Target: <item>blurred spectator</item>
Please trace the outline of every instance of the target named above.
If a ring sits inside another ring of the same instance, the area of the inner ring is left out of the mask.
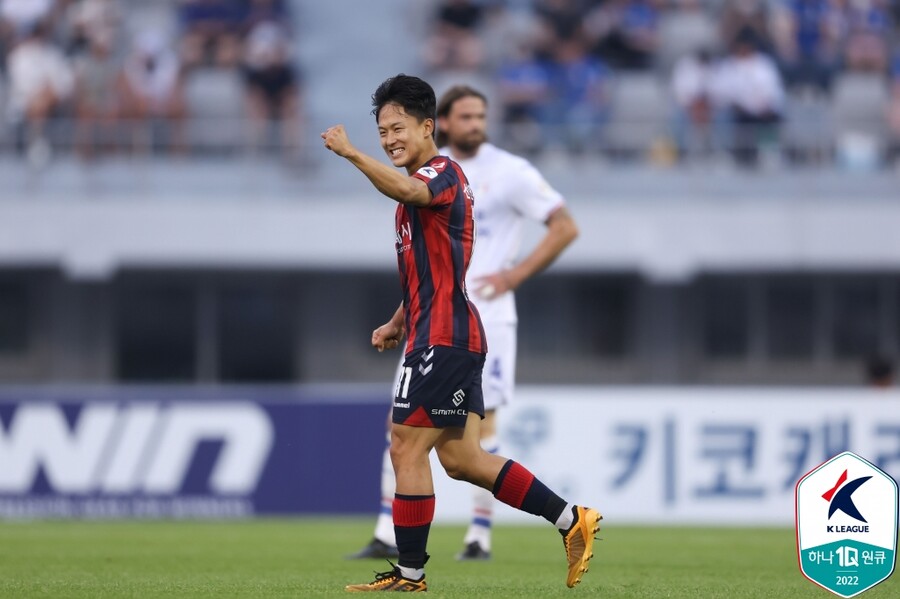
[[[785,0],[775,13],[773,28],[774,45],[788,85],[793,86],[809,86],[826,92],[830,90],[832,78],[838,67],[839,53],[839,16],[835,10],[831,0]]]
[[[5,60],[8,53],[22,38],[30,33],[36,25],[43,24],[47,32],[54,13],[55,0],[0,0],[0,56]]]
[[[482,7],[474,0],[443,0],[438,8],[433,31],[426,43],[425,52],[425,60],[429,67],[442,70],[451,70],[472,71],[481,67],[484,61],[484,49],[478,35],[478,31],[483,19]]]
[[[757,165],[760,142],[772,141],[783,110],[784,90],[780,75],[773,60],[759,50],[759,42],[752,30],[745,30],[739,34],[734,43],[730,54],[717,69],[713,84],[714,99],[729,111],[731,124],[734,128],[732,148],[738,163],[745,166]]]
[[[513,151],[533,155],[539,151],[543,143],[543,109],[550,96],[549,67],[537,58],[532,47],[523,40],[514,46],[496,75],[498,96],[504,133],[504,144]]]
[[[295,149],[299,141],[299,106],[298,77],[290,60],[290,46],[287,36],[280,26],[271,22],[264,22],[255,26],[247,37],[244,62],[248,107],[252,130],[252,141],[255,147],[266,146],[266,138],[272,124],[280,138],[271,145],[274,147],[284,146]]]
[[[44,23],[48,20],[56,6],[55,0],[0,0],[0,19],[20,36],[31,30],[39,23]]]
[[[540,58],[550,58],[554,52],[557,45],[563,41],[582,40],[585,33],[583,27],[584,14],[577,0],[537,0],[534,10],[542,29],[537,40],[537,50]]]
[[[89,51],[92,39],[96,36],[101,36],[113,42],[119,29],[121,18],[120,6],[118,0],[74,0],[69,3],[65,25],[66,33],[65,38],[66,50],[70,55],[79,54],[83,51]]]
[[[888,140],[888,159],[896,164],[900,158],[900,44],[895,51],[891,67],[890,96],[886,117],[889,131]]]
[[[712,99],[712,83],[714,67],[710,50],[702,49],[678,59],[673,69],[671,81],[671,88],[675,103],[674,127],[675,139],[679,153],[682,157],[710,152],[713,148],[712,139],[713,106]]]
[[[184,120],[186,116],[186,105],[184,97],[182,72],[178,56],[169,47],[162,35],[152,30],[142,32],[135,40],[129,55],[125,60],[119,80],[123,111],[123,115],[131,129],[132,142],[135,149],[144,150],[154,147],[154,130],[161,127],[173,149],[182,149],[184,145]]]
[[[846,32],[844,51],[844,60],[848,69],[856,71],[866,71],[884,73],[888,64],[888,36],[890,32],[890,21],[883,0],[840,0],[846,4],[843,15]]]
[[[769,27],[769,18],[766,0],[731,0],[724,3],[724,9],[720,20],[721,24],[721,39],[725,48],[731,48],[736,42],[739,36],[746,35],[747,31],[751,32],[755,38],[757,47],[763,52],[772,53],[772,42]]]
[[[870,386],[876,388],[888,388],[894,386],[895,370],[893,363],[884,356],[876,355],[871,357],[866,361],[865,368],[866,383]]]
[[[594,48],[594,53],[614,69],[646,69],[652,67],[658,43],[657,27],[658,23],[657,11],[651,0],[609,0],[591,12],[586,19],[586,28]]]
[[[569,151],[580,153],[592,142],[599,140],[603,123],[608,119],[610,98],[608,87],[611,73],[605,65],[587,52],[585,46],[577,39],[561,41],[557,46],[549,72],[550,97],[547,105],[545,122],[549,128],[545,136],[552,142],[562,142]]]
[[[37,22],[17,46],[8,55],[7,66],[9,82],[9,115],[22,140],[28,145],[29,157],[39,163],[45,162],[49,155],[50,147],[46,137],[47,120],[59,114],[73,87],[73,75],[70,66],[61,51],[46,38],[46,25]]]
[[[91,29],[88,52],[75,61],[75,115],[77,124],[76,135],[76,146],[83,156],[88,158],[93,156],[98,146],[101,151],[113,149],[117,141],[117,129],[120,110],[117,81],[121,67],[113,53],[111,33],[104,33],[105,29]]]
[[[180,21],[182,29],[181,50],[181,58],[186,68],[192,68],[199,65],[212,64],[223,66],[235,66],[240,56],[240,29],[244,16],[240,3],[235,0],[181,0]]]

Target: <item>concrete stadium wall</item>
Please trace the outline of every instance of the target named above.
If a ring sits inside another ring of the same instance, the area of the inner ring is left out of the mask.
[[[12,202],[0,204],[0,267],[59,267],[72,278],[104,279],[120,268],[220,267],[225,268],[361,268],[392,271],[396,266],[392,248],[393,204],[371,194],[349,198],[311,197],[302,202],[263,197],[253,202],[224,199],[218,202],[193,202],[188,198],[123,201],[103,199],[87,203],[66,201]],[[863,203],[797,198],[790,201],[698,199],[673,202],[668,198],[596,201],[589,196],[570,198],[572,208],[583,234],[554,267],[587,271],[631,271],[659,281],[685,281],[699,272],[769,271],[830,269],[851,270],[896,269],[900,261],[900,240],[894,223],[900,222],[900,203],[888,198],[867,200]],[[539,226],[529,232],[538,235]]]

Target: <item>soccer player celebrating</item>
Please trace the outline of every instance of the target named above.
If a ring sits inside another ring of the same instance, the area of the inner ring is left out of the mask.
[[[487,344],[480,316],[466,295],[465,280],[474,242],[474,198],[460,165],[438,153],[434,140],[436,100],[432,88],[421,79],[400,74],[381,83],[372,98],[381,144],[393,165],[406,170],[407,176],[354,148],[341,124],[322,133],[325,147],[355,165],[381,193],[398,202],[395,219],[396,243],[403,301],[389,321],[373,331],[371,344],[380,351],[397,347],[406,336],[404,364],[393,402],[390,455],[397,483],[392,509],[399,559],[393,570],[377,575],[372,583],[346,586],[347,591],[427,591],[424,568],[429,556],[425,551],[435,504],[429,457],[433,448],[448,475],[492,491],[495,498],[516,508],[545,518],[561,531],[568,562],[567,586],[574,587],[587,569],[601,516],[595,509],[568,504],[519,463],[484,451],[479,443],[484,407],[481,384]]]
[[[487,357],[483,390],[485,417],[481,424],[481,446],[491,454],[500,451],[496,433],[496,410],[512,401],[515,381],[517,318],[513,290],[551,264],[576,237],[579,232],[560,194],[554,190],[530,163],[487,142],[486,131],[487,100],[484,94],[470,87],[461,85],[450,88],[437,104],[438,129],[437,140],[441,147],[440,152],[459,164],[469,179],[475,192],[478,245],[467,274],[467,286],[474,292],[472,299],[481,317],[490,348]],[[461,560],[484,560],[490,558],[493,497],[490,491],[476,486],[473,490],[473,515],[464,540],[464,550],[456,557]],[[395,482],[389,458],[386,454],[382,476],[382,504],[372,541],[351,558],[396,557],[392,509]],[[522,261],[514,262],[523,237],[523,224],[529,219],[546,224],[547,229],[543,238]]]

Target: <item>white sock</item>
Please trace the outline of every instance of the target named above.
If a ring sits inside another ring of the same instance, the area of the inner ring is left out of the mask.
[[[395,493],[396,485],[396,481],[389,451],[390,447],[389,442],[391,437],[388,437],[388,444],[384,452],[382,467],[381,486],[381,508],[377,520],[374,534],[375,538],[390,546],[396,546],[396,542],[392,512],[392,505]]]
[[[555,523],[556,527],[562,531],[567,531],[573,524],[575,520],[575,504],[567,504],[560,516]]]
[[[402,576],[407,579],[416,581],[421,580],[424,576],[424,568],[414,568],[402,566],[398,566],[400,570]]]
[[[473,487],[472,497],[473,501],[473,510],[472,519],[464,539],[464,545],[468,545],[474,541],[485,551],[491,551],[491,536],[492,518],[495,499],[491,491],[480,487]],[[481,447],[489,453],[495,454],[499,453],[499,444],[495,435],[481,440]]]

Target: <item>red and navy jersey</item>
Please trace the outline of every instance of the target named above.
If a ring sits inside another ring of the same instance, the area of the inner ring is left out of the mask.
[[[407,336],[406,353],[430,346],[448,346],[483,354],[487,352],[487,344],[479,314],[465,292],[465,278],[475,242],[474,198],[466,178],[459,165],[444,156],[435,156],[412,175],[427,184],[432,195],[431,205],[423,207],[399,204],[396,213],[396,246],[403,296]]]

